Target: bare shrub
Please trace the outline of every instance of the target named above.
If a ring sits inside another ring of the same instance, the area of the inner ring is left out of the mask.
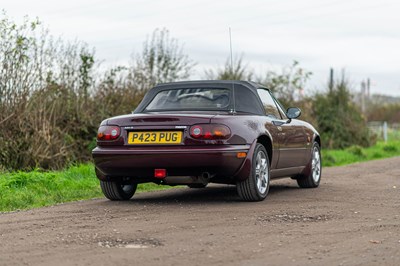
[[[183,47],[179,44],[178,40],[169,36],[169,31],[165,28],[160,30],[158,29],[154,30],[152,36],[143,45],[143,51],[139,54],[135,55],[133,63],[131,67],[132,75],[135,84],[142,90],[147,90],[154,86],[155,84],[187,79],[190,75],[194,64],[183,51]]]
[[[113,115],[129,113],[135,109],[147,91],[156,84],[187,79],[192,71],[194,64],[183,51],[183,46],[180,45],[177,39],[170,37],[168,30],[164,29],[160,30],[156,29],[148,39],[143,44],[142,51],[134,56],[132,63],[128,66],[117,66],[110,69],[100,76],[93,95],[93,100],[97,103],[102,103],[97,105],[98,111],[105,117]]]
[[[101,77],[97,85],[92,99],[97,103],[97,110],[103,117],[107,117],[115,115],[129,113],[133,111],[145,94],[145,90],[140,90],[131,75],[132,73],[129,67],[118,66],[106,71]]]
[[[37,167],[45,169],[59,169],[73,162],[91,160],[91,150],[95,145],[95,137],[99,123],[107,117],[130,112],[137,106],[147,89],[157,83],[187,78],[193,64],[183,52],[176,39],[170,38],[167,30],[155,30],[151,39],[144,44],[142,54],[137,55],[136,59],[132,65],[127,67],[119,66],[102,73],[95,72],[96,62],[93,51],[83,42],[68,42],[53,38],[38,20],[25,19],[22,25],[17,25],[3,13],[0,22],[0,169],[31,169]]]
[[[84,112],[90,105],[88,98],[91,81],[90,73],[94,62],[93,54],[88,48],[86,44],[80,42],[68,43],[53,39],[45,28],[41,27],[39,21],[26,18],[20,27],[12,21],[3,13],[0,23],[0,156],[0,165],[7,169],[27,169],[35,167],[50,168],[59,168],[78,158],[89,158],[88,152],[82,153],[82,138],[85,142],[88,137],[82,137],[90,131],[91,137],[94,131],[90,124],[97,124],[97,121],[90,123],[91,115]]]
[[[241,57],[235,57],[235,58],[232,63],[230,58],[229,58],[225,61],[225,65],[222,67],[217,68],[216,70],[210,69],[209,69],[205,71],[205,75],[207,79],[218,80],[252,80],[253,74],[248,68],[248,65],[243,63],[243,55],[239,56]]]

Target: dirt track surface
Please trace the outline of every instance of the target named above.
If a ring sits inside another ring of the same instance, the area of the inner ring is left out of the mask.
[[[113,202],[103,199],[78,202],[27,211],[0,214],[0,265],[236,265],[400,265],[400,157],[333,168],[324,168],[321,186],[316,189],[300,189],[293,180],[284,179],[273,182],[266,201],[254,203],[240,202],[234,186],[215,186],[204,189],[175,189],[167,191],[137,194],[130,202]]]

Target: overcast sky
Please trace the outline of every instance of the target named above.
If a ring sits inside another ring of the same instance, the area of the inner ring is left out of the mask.
[[[355,90],[359,90],[361,81],[369,77],[372,82],[371,92],[400,96],[400,1],[392,0],[305,0],[301,1],[289,0],[219,0],[205,0],[201,1],[175,0],[79,0],[58,1],[0,0],[0,8],[4,9],[13,20],[20,21],[25,14],[32,18],[38,17],[50,30],[51,34],[70,40],[79,39],[96,48],[96,57],[105,60],[105,64],[112,65],[127,63],[134,52],[140,52],[143,43],[155,28],[167,28],[172,36],[178,39],[184,46],[185,53],[197,63],[193,78],[204,78],[204,69],[222,66],[229,55],[229,27],[231,27],[234,54],[239,55],[243,53],[244,59],[255,72],[287,66],[295,60],[299,61],[300,65],[313,73],[307,89],[309,91],[324,87],[328,78],[329,68],[333,67],[338,72],[344,68]]]

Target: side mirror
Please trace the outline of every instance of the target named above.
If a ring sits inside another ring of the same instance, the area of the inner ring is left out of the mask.
[[[291,120],[292,119],[298,118],[301,114],[301,110],[299,108],[295,107],[291,107],[287,109],[287,114],[286,112],[287,117]]]

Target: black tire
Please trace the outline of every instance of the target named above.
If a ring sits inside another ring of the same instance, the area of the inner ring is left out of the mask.
[[[199,184],[195,183],[193,184],[188,184],[187,186],[190,188],[197,189],[204,188],[208,185],[206,184]]]
[[[318,143],[314,142],[311,152],[312,152],[310,162],[307,168],[308,170],[306,175],[301,175],[296,178],[298,183],[299,187],[304,188],[315,188],[319,186],[321,178],[322,170],[322,165],[320,147]]]
[[[257,143],[254,151],[253,158],[252,168],[251,172],[249,176],[246,180],[238,182],[236,185],[239,196],[245,201],[261,201],[265,199],[267,195],[269,190],[270,172],[270,164],[269,160],[268,155],[265,148],[261,143]]]
[[[100,185],[103,193],[105,197],[111,200],[129,200],[135,193],[137,188],[137,184],[132,183],[126,184],[121,183],[123,182],[115,181],[101,181],[100,179]]]

